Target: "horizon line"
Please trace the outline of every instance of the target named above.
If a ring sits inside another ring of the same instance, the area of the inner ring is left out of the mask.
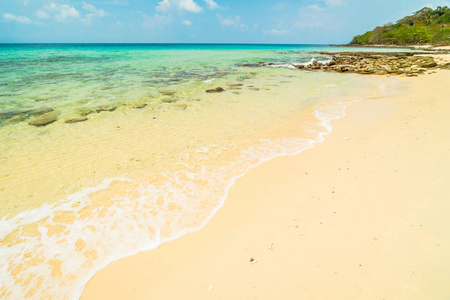
[[[209,43],[207,42],[203,43],[199,42],[197,43],[193,43],[179,42],[181,43],[173,42],[169,42],[165,43],[161,42],[153,42],[155,43],[149,42],[0,42],[0,45],[11,44],[105,44],[116,45],[120,44],[141,45],[177,45],[181,44],[190,45],[312,45],[325,46],[348,45],[346,44],[335,44],[331,43],[319,44],[307,43],[303,44],[299,43],[225,43]]]

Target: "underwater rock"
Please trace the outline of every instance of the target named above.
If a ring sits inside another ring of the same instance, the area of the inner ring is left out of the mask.
[[[129,104],[128,107],[134,109],[141,109],[147,106],[147,103],[135,103],[133,104]]]
[[[177,101],[177,99],[173,98],[167,98],[160,100],[165,103],[173,103]]]
[[[215,87],[217,88],[213,89],[206,90],[206,93],[219,93],[225,91],[222,87]]]
[[[175,91],[171,90],[164,90],[159,92],[162,94],[168,96],[174,95],[175,93]]]
[[[6,111],[0,112],[0,120],[7,120],[12,118],[21,119],[25,119],[31,116],[38,116],[54,111],[54,109],[52,108],[44,107],[42,108],[26,110],[20,110]]]
[[[82,116],[86,116],[94,112],[92,109],[88,108],[85,108],[81,107],[83,108],[78,108],[74,111],[78,114]]]
[[[103,111],[111,112],[117,109],[117,108],[118,107],[114,106],[108,104],[106,105],[102,105],[95,108],[96,112],[99,113]]]
[[[86,121],[89,119],[86,117],[77,117],[79,118],[74,118],[65,120],[64,124],[65,123],[69,124],[76,123]]]
[[[36,126],[38,127],[45,126],[54,122],[57,120],[57,116],[55,113],[51,112],[49,113],[47,113],[39,117],[28,122],[29,125]]]

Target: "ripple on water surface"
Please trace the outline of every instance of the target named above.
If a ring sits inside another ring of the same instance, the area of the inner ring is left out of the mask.
[[[342,116],[347,102],[379,93],[377,80],[368,80],[356,75],[308,73],[264,67],[251,69],[223,62],[210,68],[194,58],[187,63],[190,68],[166,67],[159,77],[155,69],[142,63],[133,64],[122,58],[119,62],[94,54],[112,67],[85,66],[80,58],[44,57],[24,64],[31,68],[43,65],[50,69],[54,63],[70,65],[66,74],[50,78],[51,70],[41,69],[43,80],[53,82],[41,90],[33,87],[32,79],[25,91],[14,89],[19,96],[17,111],[51,107],[58,117],[57,121],[42,127],[28,126],[29,119],[37,117],[29,112],[18,114],[23,119],[13,121],[6,117],[0,128],[0,162],[2,166],[0,193],[2,200],[0,211],[0,276],[4,283],[0,288],[0,298],[76,299],[91,276],[111,261],[145,250],[152,249],[187,232],[201,228],[223,204],[228,190],[236,178],[244,174],[248,169],[276,156],[294,154],[311,147],[331,131],[330,120]],[[65,119],[83,116],[89,120],[67,124]],[[205,93],[206,89],[219,87],[226,89],[221,93]],[[30,104],[30,96],[48,99]],[[112,111],[97,109],[102,106],[115,106]],[[13,109],[2,101],[2,108]],[[68,82],[66,78],[79,78]]]

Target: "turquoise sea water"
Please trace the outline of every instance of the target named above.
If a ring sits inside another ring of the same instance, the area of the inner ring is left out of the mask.
[[[232,184],[250,168],[276,156],[295,154],[311,147],[331,131],[330,121],[343,116],[346,105],[350,102],[384,94],[397,83],[385,78],[347,74],[304,72],[290,68],[290,63],[308,63],[313,59],[327,61],[330,55],[318,55],[316,51],[350,51],[359,49],[304,45],[277,45],[105,44],[0,45],[0,200],[0,299],[78,299],[89,278],[110,262],[157,246],[203,226],[222,205]],[[56,121],[46,126],[36,127],[27,123],[45,114],[54,114]],[[274,62],[274,67],[242,67],[259,62]],[[210,95],[204,91],[220,86],[226,91]],[[80,123],[64,123],[72,118],[86,118]]]
[[[157,88],[175,86],[182,88],[191,89],[194,82],[239,73],[238,66],[245,63],[271,62],[278,63],[308,63],[312,58],[326,60],[326,56],[313,53],[320,51],[343,51],[362,50],[358,48],[342,48],[314,45],[233,45],[173,44],[56,44],[2,44],[0,48],[0,123],[10,116],[2,116],[1,113],[47,107],[58,109],[63,116],[73,113],[74,108],[80,106],[94,107],[105,104],[118,104],[138,102],[144,97],[158,97]]]

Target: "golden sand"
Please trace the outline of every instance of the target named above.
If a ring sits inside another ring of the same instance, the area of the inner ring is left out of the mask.
[[[233,186],[224,206],[204,228],[174,241],[164,244],[157,249],[117,261],[101,271],[89,282],[81,299],[85,300],[94,299],[448,299],[450,295],[450,228],[448,224],[450,208],[450,151],[449,119],[450,109],[450,71],[442,70],[435,74],[414,78],[401,79],[411,83],[411,91],[405,96],[363,101],[351,105],[345,118],[334,121],[332,133],[320,144],[298,155],[273,159],[250,171]]]

